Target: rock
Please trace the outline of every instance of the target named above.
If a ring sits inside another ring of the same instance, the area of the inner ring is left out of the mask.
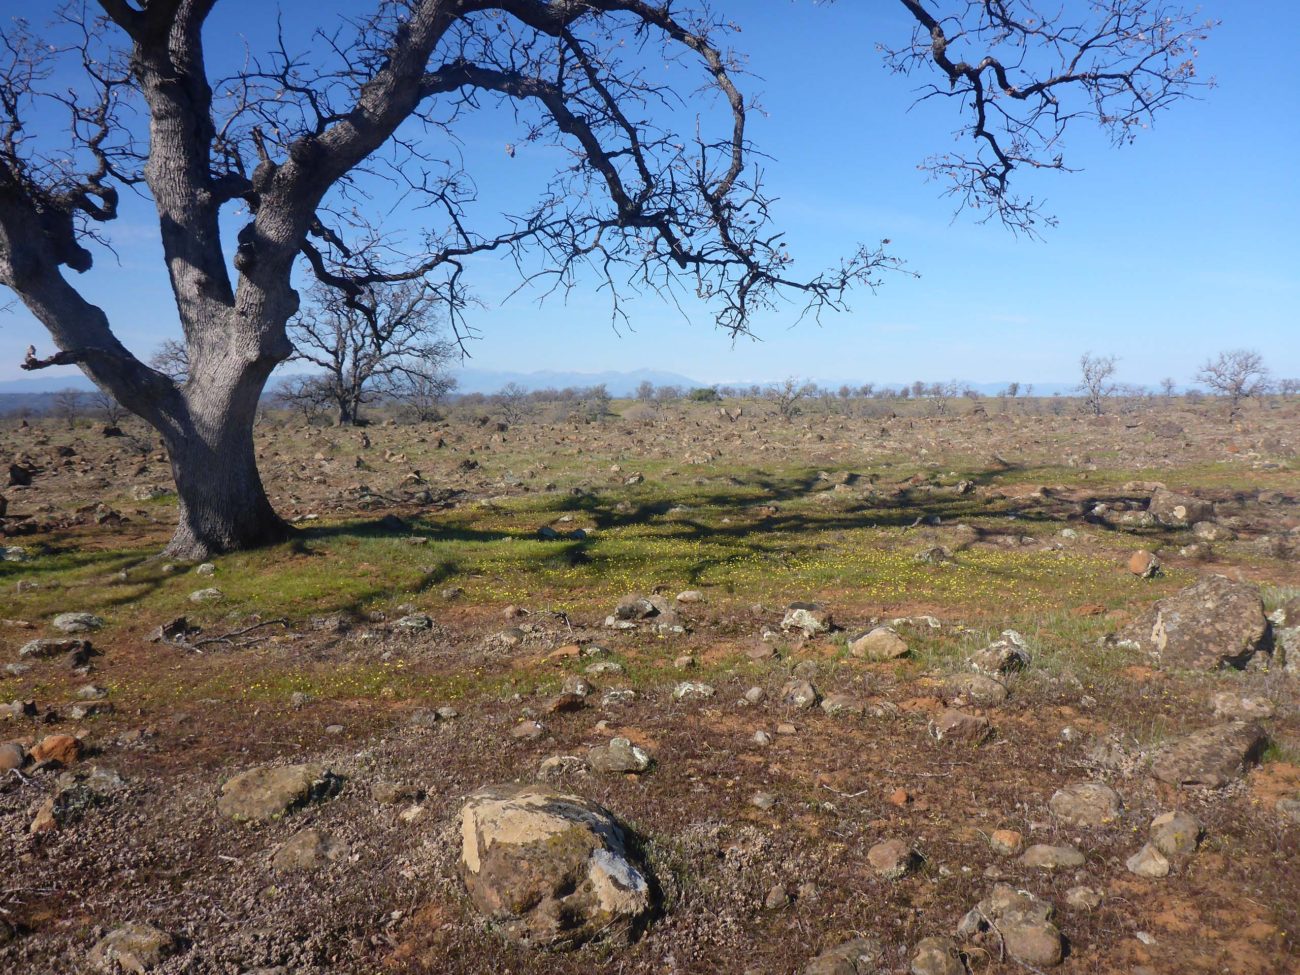
[[[570,755],[558,755],[545,758],[539,766],[536,777],[540,781],[552,781],[571,776],[585,775],[590,769],[588,762],[578,756]]]
[[[319,829],[309,828],[298,832],[278,848],[271,859],[271,865],[278,873],[314,869],[346,856],[348,852],[347,846]]]
[[[1148,579],[1152,578],[1160,572],[1161,564],[1157,557],[1152,553],[1146,550],[1138,550],[1131,555],[1128,561],[1128,569],[1130,573],[1141,578]]]
[[[866,858],[877,875],[888,880],[898,879],[913,871],[922,860],[912,845],[900,839],[891,839],[875,844],[868,851]]]
[[[951,939],[943,937],[927,937],[916,945],[912,953],[910,969],[911,975],[965,975],[966,970],[963,964],[956,944]]]
[[[584,673],[593,677],[605,675],[620,675],[624,673],[624,669],[623,665],[615,661],[599,661],[584,667]]]
[[[32,483],[33,475],[32,471],[18,464],[11,463],[8,468],[8,473],[7,486],[30,486]]]
[[[87,701],[99,701],[107,698],[109,692],[106,688],[93,684],[87,684],[79,688],[76,693],[76,697],[80,700]]]
[[[40,638],[28,642],[19,649],[19,659],[44,659],[67,654],[77,654],[81,656],[88,656],[91,646],[90,642],[83,639],[73,638]]]
[[[991,936],[991,952],[995,958],[1003,950],[1014,959],[1027,965],[1039,967],[1055,966],[1061,962],[1064,948],[1062,936],[1051,919],[1054,913],[1052,905],[1027,891],[1017,890],[1006,884],[997,884],[991,894],[980,902],[963,920],[958,929],[959,936],[968,937],[979,935]]]
[[[632,744],[627,738],[615,737],[606,745],[595,746],[588,752],[588,760],[593,770],[604,773],[639,773],[648,770],[652,763],[651,757],[641,748]]]
[[[96,943],[90,951],[89,960],[93,966],[106,972],[118,972],[143,973],[151,970],[179,951],[181,945],[176,937],[149,924],[132,922],[115,929]]]
[[[1267,719],[1275,714],[1273,702],[1266,698],[1246,695],[1235,691],[1226,690],[1213,693],[1212,700],[1215,718],[1235,720],[1246,720]]]
[[[104,626],[104,620],[96,615],[84,612],[62,613],[54,617],[51,626],[63,634],[74,634],[92,632],[99,630]]]
[[[218,602],[224,600],[224,593],[218,588],[211,587],[193,591],[188,597],[190,602],[197,604]]]
[[[1017,855],[1023,848],[1023,837],[1021,833],[1014,830],[1000,829],[994,831],[990,836],[990,845],[994,852],[1006,856]]]
[[[772,911],[780,910],[789,905],[790,901],[789,895],[783,884],[775,884],[769,891],[765,898],[764,903],[765,909]]]
[[[217,570],[215,564],[209,562],[205,562],[198,565],[195,569],[195,573],[200,576],[209,577],[215,576]]]
[[[1111,640],[1134,643],[1163,667],[1194,670],[1213,670],[1225,666],[1241,667],[1267,646],[1269,627],[1258,588],[1252,584],[1236,582],[1219,575],[1210,575],[1194,585],[1160,601]]]
[[[1213,521],[1214,511],[1212,504],[1187,495],[1179,494],[1162,488],[1154,491],[1147,509],[1159,523],[1167,527],[1187,527],[1195,523]]]
[[[406,801],[417,801],[423,797],[424,791],[420,787],[389,780],[381,780],[374,783],[371,788],[372,798],[377,802],[387,805],[395,804]]]
[[[401,617],[394,622],[394,629],[404,633],[417,633],[430,631],[434,624],[433,619],[426,614],[418,613],[413,613]]]
[[[1202,831],[1199,821],[1190,814],[1182,811],[1173,811],[1164,813],[1154,818],[1151,824],[1149,833],[1151,844],[1161,853],[1170,858],[1175,858],[1189,855],[1194,852],[1199,844]]]
[[[1151,773],[1157,780],[1173,785],[1190,786],[1221,787],[1240,777],[1248,766],[1255,763],[1267,743],[1267,735],[1255,724],[1237,721],[1205,728],[1169,742],[1156,751],[1151,764]]]
[[[237,821],[270,821],[309,803],[333,797],[341,791],[343,781],[332,772],[317,765],[293,765],[289,766],[261,766],[236,775],[223,784],[217,806],[220,814]]]
[[[1206,521],[1194,523],[1192,529],[1194,535],[1199,539],[1206,542],[1219,542],[1232,541],[1237,537],[1235,532],[1225,526]]]
[[[1170,864],[1167,858],[1151,843],[1147,843],[1136,853],[1126,860],[1126,867],[1132,873],[1139,876],[1150,878],[1162,878],[1168,875],[1170,871]]]
[[[758,809],[766,811],[772,808],[776,802],[776,798],[772,794],[764,792],[757,792],[750,798],[750,804]]]
[[[901,658],[909,653],[908,646],[893,628],[888,626],[879,626],[858,637],[849,644],[849,652],[853,657],[877,661],[891,660]]]
[[[837,692],[829,695],[821,701],[821,709],[828,715],[834,716],[841,715],[860,715],[864,713],[865,709],[863,702],[853,695],[842,692]]]
[[[783,705],[803,710],[814,707],[820,701],[820,694],[814,685],[809,681],[800,679],[792,679],[784,684],[780,692],[780,700]]]
[[[995,678],[979,673],[968,673],[951,676],[945,680],[941,690],[942,697],[949,706],[959,707],[964,706],[993,707],[1005,703],[1008,696],[1007,686]]]
[[[815,957],[803,970],[803,975],[876,975],[884,955],[879,942],[864,938],[857,938],[827,950]]]
[[[0,744],[0,773],[4,773],[14,769],[21,769],[26,759],[26,753],[22,745],[14,742]]]
[[[535,740],[541,737],[544,733],[544,727],[538,722],[534,720],[524,720],[515,725],[510,732],[511,737],[520,740]]]
[[[1069,889],[1066,893],[1066,903],[1072,908],[1082,910],[1093,910],[1101,905],[1104,899],[1102,892],[1094,888],[1080,885]]]
[[[680,603],[691,604],[703,602],[704,596],[700,591],[694,590],[687,590],[677,594],[676,601]]]
[[[1032,660],[1024,638],[1015,630],[1005,630],[998,639],[971,657],[968,662],[971,669],[988,675],[997,676],[1027,668]]]
[[[658,609],[652,601],[638,593],[632,593],[623,597],[615,607],[614,616],[619,620],[629,621],[646,619],[658,615]]]
[[[823,605],[816,603],[795,602],[788,606],[781,624],[781,629],[788,632],[797,630],[806,638],[829,632],[833,625],[833,619],[830,612]]]
[[[1102,826],[1114,821],[1119,815],[1121,807],[1120,797],[1110,787],[1100,783],[1083,783],[1059,789],[1049,801],[1049,808],[1056,817],[1071,825],[1082,826]]]
[[[716,692],[714,687],[706,683],[691,681],[684,681],[677,684],[672,693],[673,698],[678,701],[691,700],[700,700],[712,698]]]
[[[580,710],[586,707],[586,695],[574,692],[565,692],[549,698],[542,707],[546,714],[569,713]]]
[[[502,927],[507,935],[526,944],[550,947],[573,947],[597,937],[629,938],[652,905],[650,889],[643,867],[630,855],[623,830],[609,811],[586,798],[531,786],[495,786],[480,790],[469,797],[461,810],[462,838],[461,874],[474,906]]]
[[[1023,866],[1050,870],[1079,867],[1085,863],[1084,854],[1073,846],[1061,845],[1036,844],[1029,847],[1021,857],[1019,861]]]
[[[754,686],[747,689],[743,695],[743,700],[749,704],[756,705],[760,703],[765,697],[765,692],[763,688],[758,686]]]
[[[84,743],[75,736],[63,734],[48,735],[30,750],[31,760],[37,764],[48,761],[56,761],[65,766],[72,765],[84,754]]]
[[[991,737],[992,729],[986,718],[954,709],[946,709],[929,723],[929,733],[936,741],[943,742],[951,741],[974,745],[980,745]]]

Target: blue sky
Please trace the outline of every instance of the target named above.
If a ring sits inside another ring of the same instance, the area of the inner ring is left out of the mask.
[[[735,40],[755,76],[742,80],[766,112],[751,115],[751,136],[772,158],[765,163],[767,185],[780,199],[775,212],[801,268],[813,272],[862,241],[884,239],[920,278],[892,275],[878,294],[857,293],[850,312],[791,328],[797,310],[762,316],[755,324],[761,341],[733,341],[713,328],[706,310],[687,304],[689,320],[651,294],[631,305],[633,331],[612,329],[607,300],[589,288],[539,307],[528,292],[501,303],[516,282],[511,264],[479,261],[472,282],[486,307],[472,316],[481,337],[470,345],[469,367],[520,371],[654,368],[675,371],[705,381],[770,381],[790,374],[834,381],[1073,381],[1082,351],[1119,355],[1122,381],[1153,384],[1166,375],[1186,383],[1200,362],[1223,348],[1258,348],[1278,376],[1300,376],[1300,243],[1300,127],[1294,119],[1288,24],[1293,12],[1279,0],[1204,4],[1203,14],[1224,20],[1201,51],[1200,70],[1218,85],[1165,115],[1133,145],[1115,151],[1097,131],[1074,130],[1067,144],[1067,160],[1083,172],[1034,176],[1023,186],[1046,198],[1061,224],[1036,242],[952,213],[951,203],[916,167],[923,158],[948,147],[956,107],[934,103],[912,109],[912,81],[885,71],[873,43],[906,38],[907,23],[894,4],[853,0],[815,7],[807,0],[719,0],[714,6],[744,27]],[[76,281],[107,312],[128,345],[143,355],[177,331],[148,202],[133,201],[112,231],[119,257],[100,253],[97,268]],[[519,203],[558,154],[527,145],[512,159],[503,150],[519,136],[508,116],[489,111],[461,131],[483,202]],[[239,56],[245,38],[255,46],[272,24],[265,1],[222,0],[208,32],[214,59]],[[14,378],[27,343],[49,348],[48,337],[20,307],[0,314],[0,380]],[[287,0],[279,6],[291,33],[357,4],[336,0]],[[0,0],[5,19],[31,7]]]

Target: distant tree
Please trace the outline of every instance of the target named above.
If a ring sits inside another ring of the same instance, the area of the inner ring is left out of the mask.
[[[104,421],[108,428],[118,428],[128,412],[121,405],[113,394],[106,390],[98,389],[90,395],[92,403]]]
[[[356,425],[362,421],[361,407],[384,395],[400,395],[413,378],[439,378],[455,352],[453,344],[432,339],[441,301],[439,294],[417,283],[383,286],[375,285],[358,295],[348,295],[324,286],[313,289],[310,305],[290,322],[290,335],[295,347],[294,359],[313,364],[323,371],[323,391],[335,410],[338,425]]]
[[[817,392],[815,384],[793,377],[787,378],[768,387],[768,394],[776,405],[779,415],[789,423],[800,411],[799,402]]]
[[[1087,408],[1097,417],[1104,413],[1106,400],[1116,392],[1116,385],[1111,380],[1116,370],[1118,356],[1094,356],[1090,351],[1082,355],[1080,359],[1081,380],[1076,389],[1083,394]]]
[[[1177,388],[1176,381],[1171,377],[1166,377],[1160,381],[1160,388],[1161,394],[1167,401],[1172,399],[1176,396]]]
[[[638,385],[635,392],[635,398],[641,402],[650,402],[654,400],[655,396],[655,387],[652,381],[646,380],[642,380]]]
[[[1266,393],[1270,386],[1270,374],[1258,351],[1238,349],[1223,352],[1203,365],[1197,373],[1196,380],[1220,395],[1226,397],[1229,405],[1229,420],[1235,419],[1244,400]]]
[[[934,412],[941,417],[948,414],[950,400],[958,394],[959,386],[956,380],[945,382],[938,382],[928,385],[926,392],[932,401]]]
[[[865,383],[858,388],[856,395],[857,395],[863,398],[869,398],[876,394],[874,384],[870,383]]]
[[[1277,387],[1279,394],[1285,397],[1291,397],[1300,394],[1300,378],[1286,378],[1277,380]]]
[[[688,394],[687,399],[693,402],[717,402],[722,400],[717,387],[699,387],[691,390]]]
[[[513,425],[520,423],[532,412],[533,406],[529,391],[518,382],[511,382],[504,385],[495,398],[500,408],[503,420],[507,423]]]
[[[679,400],[683,397],[684,393],[683,389],[679,386],[670,384],[657,387],[655,391],[655,397],[657,402],[664,403],[671,403]]]
[[[610,413],[610,406],[612,399],[605,384],[598,384],[583,391],[580,397],[582,415],[589,421],[603,421]]]
[[[64,421],[69,430],[74,429],[84,407],[84,395],[81,391],[71,388],[66,388],[55,393],[52,400],[51,409],[54,416]]]
[[[457,380],[442,369],[440,365],[428,371],[416,367],[398,376],[389,387],[390,394],[405,405],[413,413],[417,422],[431,422],[441,419],[443,414],[442,407],[457,385]]]

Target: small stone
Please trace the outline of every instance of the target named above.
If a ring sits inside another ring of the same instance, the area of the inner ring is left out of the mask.
[[[327,769],[314,765],[259,766],[232,777],[222,787],[217,809],[221,814],[237,821],[271,821],[303,805],[337,795],[342,787],[342,780]]]
[[[20,744],[13,742],[0,744],[0,774],[15,769],[21,769],[26,759],[26,753]]]
[[[1094,910],[1103,902],[1104,896],[1101,891],[1091,887],[1081,885],[1069,889],[1066,893],[1066,902],[1070,907],[1081,910]]]
[[[108,695],[108,690],[104,687],[92,684],[87,684],[77,690],[76,695],[79,700],[88,701],[97,701],[105,699]]]
[[[526,720],[517,724],[512,728],[510,733],[512,738],[523,740],[535,740],[541,737],[544,732],[543,726],[538,722],[534,720]]]
[[[906,789],[899,788],[891,792],[887,799],[890,804],[900,808],[905,806],[913,799]]]
[[[94,614],[83,612],[58,614],[52,621],[53,628],[64,634],[74,634],[92,632],[101,629],[104,625],[104,620]]]
[[[596,746],[589,750],[588,760],[593,770],[604,773],[642,773],[651,767],[652,760],[648,753],[638,746],[632,744],[628,738],[615,737],[606,745]]]
[[[386,780],[380,780],[372,785],[371,794],[375,801],[386,805],[390,805],[409,800],[417,800],[421,798],[424,791],[417,786]]]
[[[712,698],[716,692],[714,687],[706,683],[691,681],[685,681],[677,684],[672,693],[673,698],[678,701],[701,700]]]
[[[19,649],[19,659],[46,659],[67,654],[76,654],[83,657],[88,656],[92,645],[84,639],[72,638],[40,638],[28,642]]]
[[[751,705],[755,705],[761,702],[765,696],[765,692],[763,688],[756,686],[747,689],[742,698]]]
[[[570,776],[584,775],[591,769],[587,761],[578,756],[570,755],[558,755],[545,758],[539,766],[536,777],[542,781],[553,781]]]
[[[548,714],[569,713],[583,709],[586,705],[586,695],[577,693],[567,692],[552,697],[543,704],[543,711]]]
[[[198,565],[195,570],[196,574],[201,576],[210,577],[215,575],[217,570],[215,564],[209,562],[205,562]]]
[[[920,857],[911,844],[900,839],[891,839],[876,844],[869,849],[867,855],[868,861],[877,875],[889,880],[899,879],[914,870],[920,862]]]
[[[1167,858],[1151,843],[1147,843],[1136,853],[1126,860],[1126,868],[1136,875],[1149,878],[1162,878],[1168,875],[1170,871],[1170,864]]]
[[[990,845],[994,852],[1006,856],[1011,856],[1020,853],[1023,848],[1023,835],[1017,831],[1006,829],[994,830],[990,837]]]
[[[995,707],[1006,702],[1008,695],[1008,687],[1001,681],[981,673],[966,673],[952,676],[944,681],[941,694],[946,703],[954,707],[970,706],[981,707]]]
[[[1199,822],[1191,814],[1180,811],[1173,811],[1161,814],[1152,821],[1149,834],[1152,845],[1161,853],[1170,858],[1189,855],[1195,851],[1199,843],[1202,830]]]
[[[609,676],[624,674],[624,667],[619,663],[615,661],[599,661],[584,667],[584,673],[590,676],[596,677],[604,675]]]
[[[782,704],[799,709],[806,709],[814,707],[820,701],[820,694],[810,681],[798,679],[792,679],[781,688],[780,695]]]
[[[834,716],[843,715],[859,715],[864,713],[865,705],[853,695],[841,692],[829,694],[821,703],[821,709],[828,715]]]
[[[1004,630],[999,639],[971,657],[968,662],[972,670],[991,676],[997,676],[1024,669],[1030,665],[1031,657],[1025,639],[1015,630]]]
[[[781,722],[776,727],[776,733],[782,735],[793,735],[797,733],[797,729],[794,724],[787,722]]]
[[[819,603],[790,603],[783,618],[781,628],[786,631],[798,630],[804,636],[810,638],[819,634],[829,632],[833,624],[832,616],[826,608]]]
[[[1029,847],[1021,857],[1019,861],[1023,866],[1050,870],[1079,867],[1085,863],[1084,854],[1073,846],[1061,845],[1036,844]]]
[[[90,951],[89,960],[93,966],[106,972],[121,971],[140,974],[152,970],[179,950],[180,945],[174,936],[149,924],[133,922],[116,929],[97,942]]]
[[[876,661],[883,661],[897,659],[905,656],[910,652],[907,644],[891,626],[878,626],[849,643],[850,654],[855,657]]]
[[[951,939],[944,937],[927,937],[918,943],[913,950],[910,968],[911,975],[964,975],[965,971],[957,946]]]
[[[271,860],[272,868],[278,872],[285,872],[315,869],[329,862],[337,860],[347,855],[348,850],[346,845],[319,829],[311,828],[300,831],[278,848]]]
[[[1121,805],[1120,797],[1109,787],[1101,783],[1083,783],[1058,790],[1049,801],[1049,808],[1056,817],[1071,825],[1082,826],[1102,826],[1114,821],[1119,816]]]
[[[864,938],[856,938],[825,951],[812,959],[804,969],[803,975],[874,975],[885,954],[878,942]]]
[[[760,729],[755,732],[753,736],[753,741],[760,746],[765,746],[770,744],[772,740],[771,735],[765,731]]]
[[[951,741],[974,745],[980,745],[992,736],[992,728],[986,718],[954,709],[946,709],[929,723],[929,733],[936,741],[943,742]]]
[[[704,597],[700,591],[694,590],[687,590],[679,593],[676,597],[676,601],[680,603],[686,603],[690,604],[703,602]]]
[[[604,708],[624,706],[634,701],[637,697],[637,692],[629,688],[621,688],[619,689],[610,689],[603,694],[601,700],[601,707]]]
[[[1248,720],[1267,719],[1273,717],[1275,710],[1273,702],[1264,697],[1252,696],[1229,690],[1216,692],[1211,698],[1215,717],[1232,720]]]
[[[1158,558],[1148,550],[1138,550],[1131,555],[1128,561],[1128,569],[1130,573],[1141,578],[1148,579],[1152,578],[1160,572],[1161,564]]]
[[[750,804],[759,809],[765,811],[770,809],[775,805],[776,799],[772,794],[764,792],[757,792],[750,798]]]
[[[221,602],[224,598],[224,594],[220,589],[213,587],[193,591],[189,596],[189,601],[196,604]]]
[[[82,755],[85,749],[82,741],[74,736],[61,734],[47,736],[31,749],[31,760],[37,764],[48,761],[56,761],[65,766],[73,765]]]
[[[683,655],[676,658],[674,662],[674,667],[679,670],[689,669],[694,668],[697,664],[696,658],[690,655]]]
[[[790,902],[789,896],[784,886],[780,884],[776,884],[769,891],[765,898],[764,905],[767,910],[774,911],[785,908]]]

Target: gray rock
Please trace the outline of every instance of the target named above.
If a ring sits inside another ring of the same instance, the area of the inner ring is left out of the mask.
[[[92,647],[88,640],[76,638],[40,638],[28,642],[19,649],[19,659],[44,659],[69,654],[87,655]]]
[[[900,839],[890,839],[873,845],[868,851],[867,860],[876,874],[884,879],[891,880],[899,879],[916,869],[921,862],[921,858],[911,843]]]
[[[606,745],[595,746],[588,752],[588,760],[593,770],[604,773],[640,773],[649,769],[653,760],[642,748],[631,743],[627,738],[615,737]]]
[[[808,638],[830,631],[833,625],[832,615],[822,604],[797,602],[788,605],[780,627],[786,631],[797,631]]]
[[[965,975],[965,967],[962,962],[958,947],[951,939],[944,937],[927,937],[918,943],[912,951],[910,969],[911,975]]]
[[[106,972],[123,971],[133,973],[143,973],[152,970],[177,952],[181,946],[175,936],[149,924],[132,922],[115,929],[96,943],[90,951],[89,960],[92,966]]]
[[[1150,878],[1162,878],[1168,875],[1170,871],[1170,862],[1152,843],[1147,843],[1136,853],[1126,860],[1126,867],[1132,873],[1139,876]]]
[[[223,784],[217,810],[226,817],[240,821],[269,821],[280,817],[306,804],[332,797],[342,789],[342,780],[332,772],[317,765],[260,766],[237,775]]]
[[[963,920],[958,930],[959,936],[970,937],[983,934],[992,937],[994,956],[1003,950],[1014,959],[1031,966],[1042,967],[1055,966],[1062,961],[1064,947],[1061,933],[1052,921],[1054,911],[1051,904],[1027,891],[1019,890],[1005,884],[997,884],[991,894],[980,902]]]
[[[494,921],[507,935],[524,944],[556,948],[573,947],[596,938],[628,939],[652,906],[650,886],[643,866],[633,858],[620,825],[606,809],[587,799],[538,787],[508,785],[483,788],[469,797],[461,810],[462,851],[460,872],[475,908]]]
[[[1026,669],[1030,664],[1032,659],[1026,641],[1016,630],[1004,630],[999,639],[970,657],[968,663],[972,670],[991,676],[999,676],[1015,671]]]
[[[1170,858],[1186,856],[1194,852],[1199,844],[1202,831],[1199,821],[1190,814],[1181,811],[1163,813],[1152,820],[1149,833],[1151,844],[1161,853]]]
[[[825,697],[821,702],[821,708],[827,715],[836,716],[860,715],[864,713],[865,707],[864,703],[853,695],[842,692],[836,692]]]
[[[883,959],[883,952],[879,943],[871,939],[857,938],[834,947],[823,952],[817,956],[804,968],[803,975],[877,975],[880,963]]]
[[[1080,885],[1070,888],[1066,893],[1066,902],[1070,907],[1080,910],[1093,910],[1100,906],[1104,899],[1102,892],[1089,886]]]
[[[1080,867],[1085,863],[1084,854],[1073,846],[1063,845],[1036,844],[1029,847],[1021,857],[1019,862],[1027,867],[1051,870]]]
[[[1271,718],[1275,712],[1273,702],[1264,697],[1247,695],[1234,690],[1224,690],[1213,693],[1211,701],[1216,718],[1232,720],[1254,720]]]
[[[929,734],[938,742],[956,742],[974,745],[982,744],[992,736],[992,729],[987,718],[951,708],[942,712],[929,722]]]
[[[347,846],[320,829],[308,828],[294,835],[277,849],[271,860],[272,868],[278,872],[290,872],[316,869],[328,863],[345,857],[348,852]]]
[[[189,601],[196,604],[221,602],[225,597],[224,594],[219,588],[213,587],[209,587],[194,591],[189,596]]]
[[[1160,666],[1173,669],[1212,670],[1227,666],[1242,667],[1267,646],[1269,627],[1258,588],[1252,584],[1236,582],[1219,575],[1210,575],[1192,586],[1157,602],[1150,610],[1112,638],[1113,642],[1136,645]]]
[[[940,692],[946,704],[955,707],[971,706],[982,707],[994,707],[1005,703],[1009,693],[1006,684],[992,677],[978,673],[965,673],[946,678]]]
[[[1056,817],[1067,823],[1078,826],[1102,826],[1114,821],[1120,815],[1121,799],[1114,790],[1102,783],[1083,783],[1059,789],[1049,801],[1049,808]]]
[[[712,698],[716,692],[714,687],[706,683],[694,681],[684,681],[677,684],[672,693],[673,698],[678,701],[691,700],[700,700]]]
[[[92,632],[99,630],[104,626],[104,620],[96,615],[85,612],[61,613],[53,618],[52,624],[53,628],[64,634],[74,634]]]
[[[1212,504],[1190,496],[1176,493],[1162,488],[1154,491],[1147,509],[1159,523],[1167,527],[1179,527],[1184,528],[1199,522],[1213,521],[1214,511]]]
[[[814,685],[809,681],[800,679],[791,679],[781,688],[780,697],[782,704],[799,709],[808,709],[816,706],[820,699],[820,694]]]
[[[1175,785],[1186,786],[1222,787],[1240,777],[1248,767],[1256,762],[1267,742],[1267,736],[1257,725],[1238,721],[1205,728],[1169,742],[1160,748],[1152,758],[1151,773],[1157,780]]]
[[[876,661],[894,660],[905,656],[909,653],[909,646],[891,626],[878,626],[853,640],[849,644],[850,654],[855,657]]]

